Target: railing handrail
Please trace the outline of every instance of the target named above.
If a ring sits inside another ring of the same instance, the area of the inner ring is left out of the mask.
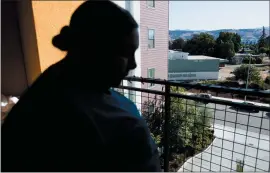
[[[266,98],[270,98],[270,91],[254,89],[248,89],[231,87],[221,86],[210,84],[194,84],[179,82],[174,82],[166,80],[159,79],[155,79],[138,77],[134,76],[132,77],[128,76],[130,77],[126,77],[125,80],[138,82],[145,83],[150,83],[164,85],[168,85],[178,87],[187,87],[197,89],[212,90],[210,91],[221,92],[230,93],[247,95],[252,96],[256,96]]]
[[[212,144],[207,143],[209,146],[213,144],[212,140],[215,135],[214,132],[216,128],[215,125],[216,121],[224,121],[224,127],[226,124],[226,112],[236,113],[235,120],[229,121],[227,122],[234,123],[231,121],[236,121],[235,128],[237,128],[236,124],[245,125],[245,123],[237,121],[238,115],[245,115],[238,118],[242,119],[244,117],[243,121],[247,119],[247,129],[246,136],[248,136],[248,127],[257,128],[256,125],[251,125],[249,117],[253,111],[261,114],[261,116],[253,115],[261,119],[261,124],[260,131],[267,131],[269,127],[264,127],[263,121],[267,123],[268,119],[264,118],[266,112],[270,112],[270,105],[261,105],[245,104],[243,100],[243,102],[225,99],[218,99],[217,97],[207,98],[199,97],[196,95],[189,94],[185,92],[178,92],[171,88],[172,86],[177,87],[185,87],[210,90],[213,90],[221,92],[226,92],[239,94],[252,95],[264,97],[269,97],[270,93],[262,91],[254,90],[249,90],[238,88],[222,87],[213,85],[195,84],[191,84],[171,82],[166,80],[135,77],[126,77],[125,80],[138,82],[142,83],[148,83],[159,84],[162,86],[161,90],[159,86],[157,89],[148,89],[140,86],[136,87],[130,86],[123,86],[115,87],[122,90],[123,94],[128,90],[131,91],[136,91],[142,95],[134,93],[135,96],[139,96],[140,101],[138,104],[149,106],[149,102],[139,103],[143,101],[143,97],[147,97],[148,101],[152,99],[157,99],[161,101],[159,105],[154,105],[162,109],[162,118],[164,123],[161,129],[163,134],[162,141],[163,152],[162,154],[163,160],[163,164],[164,172],[168,172],[172,169],[170,169],[171,147],[170,149],[171,142],[170,138],[172,134],[171,127],[171,122],[173,115],[181,115],[184,110],[186,115],[190,115],[190,118],[199,118],[191,116],[195,113],[187,113],[191,111],[189,111],[187,105],[191,106],[195,106],[195,112],[196,110],[196,106],[214,110],[214,116],[211,121],[212,111],[207,113],[201,114],[205,117],[210,115],[208,120],[210,124],[203,123],[203,127],[206,124],[213,136],[209,135],[209,140]],[[221,107],[220,109],[224,109],[225,112],[224,119],[216,117],[217,109],[216,105],[212,108],[213,105],[206,107],[206,103],[212,103],[214,104],[225,105],[225,107]],[[186,108],[181,107],[177,109],[172,109],[171,104],[175,105],[177,103],[186,105]],[[249,115],[243,114],[238,112],[242,110],[249,110]],[[231,105],[237,112],[232,112],[226,107]],[[198,122],[194,120],[192,128],[193,128],[199,124]],[[222,141],[224,137],[225,126],[224,128],[218,130],[223,130],[223,136]],[[176,114],[170,111],[177,111],[181,114]],[[193,140],[193,135],[189,136],[190,140]],[[187,156],[187,157],[192,156],[197,153],[194,153]],[[245,146],[249,145],[246,139]],[[197,104],[197,102],[201,102],[205,104]],[[192,100],[196,102],[190,102],[187,100]],[[196,134],[199,129],[196,127]],[[184,138],[188,137],[184,135],[181,139]],[[183,158],[186,163],[186,156]],[[181,102],[178,102],[179,98],[181,98]],[[194,131],[190,129],[190,134]],[[234,138],[233,143],[237,143]],[[200,152],[204,152],[202,147]],[[156,95],[160,96],[162,97],[157,98]],[[152,115],[152,118],[155,118],[155,115]],[[176,133],[178,133],[179,129],[177,129]],[[200,135],[204,136],[204,132]],[[144,92],[148,95],[143,95]],[[187,122],[191,120],[186,119]],[[223,142],[221,147],[223,149]],[[258,154],[256,158],[258,161]],[[234,133],[237,134],[235,129]],[[260,134],[258,139],[260,140]],[[177,136],[177,140],[178,138],[181,136]],[[178,165],[179,167],[178,163],[174,162]],[[160,120],[157,121],[160,123]],[[204,131],[204,128],[201,130]],[[203,139],[200,140],[204,141]],[[256,170],[256,164],[255,167]]]
[[[224,105],[233,106],[244,109],[247,108],[260,109],[258,110],[270,112],[270,107],[264,106],[252,105],[248,105],[241,103],[225,100],[211,98],[211,99],[194,96],[190,95],[183,94],[171,92],[167,94],[171,97],[181,98],[198,101],[207,101],[210,103],[220,104]],[[149,93],[161,95],[165,95],[165,91],[161,91],[149,89],[140,88],[127,86],[120,86],[116,88],[136,91]]]

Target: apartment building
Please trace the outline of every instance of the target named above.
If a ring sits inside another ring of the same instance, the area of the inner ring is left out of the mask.
[[[65,52],[62,52],[52,46],[51,41],[52,37],[58,33],[63,25],[68,25],[72,12],[84,1],[41,1],[21,0],[19,1],[7,1],[1,2],[2,7],[2,61],[1,65],[2,85],[2,93],[8,95],[19,95],[36,79],[39,74],[45,70],[52,64],[60,60],[65,56]],[[140,46],[135,55],[137,63],[137,67],[130,75],[140,76],[145,77],[167,79],[168,69],[168,15],[169,1],[160,1],[150,0],[148,1],[112,1],[120,6],[130,11],[139,25],[140,41]],[[137,87],[150,88],[156,87],[152,85],[142,85],[138,83],[129,84],[126,80],[123,85],[132,85]],[[141,100],[141,96],[139,95],[134,99]]]
[[[168,33],[169,25],[169,1],[161,1],[150,0],[146,1],[113,1],[120,6],[130,11],[139,25],[140,41],[140,46],[136,53],[137,68],[130,74],[131,76],[135,75],[140,77],[152,78],[167,79],[168,75],[168,44],[169,38]],[[134,92],[130,91],[125,91],[127,97],[128,97],[136,103],[139,109],[140,109],[142,103],[147,100],[149,96],[143,95],[138,92]],[[129,83],[128,81],[124,81],[123,84],[126,85],[145,88],[150,89],[161,89],[161,86],[154,86],[153,84]]]

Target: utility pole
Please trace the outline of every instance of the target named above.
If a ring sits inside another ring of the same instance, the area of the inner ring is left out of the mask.
[[[248,83],[249,77],[250,67],[251,59],[251,55],[249,55],[249,59],[248,70],[246,84],[246,89],[248,89]],[[246,103],[246,94],[244,100]]]

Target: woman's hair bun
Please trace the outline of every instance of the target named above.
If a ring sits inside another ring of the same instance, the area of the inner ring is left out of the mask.
[[[59,34],[53,37],[52,42],[53,45],[57,48],[63,51],[67,51],[69,49],[70,45],[70,38],[71,36],[70,32],[70,28],[69,26],[65,26],[61,29],[60,34]]]

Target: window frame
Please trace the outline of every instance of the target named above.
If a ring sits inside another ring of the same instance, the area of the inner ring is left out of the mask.
[[[147,71],[147,78],[154,79],[155,79],[155,68],[148,68]],[[156,85],[152,83],[148,83],[148,88],[151,88],[155,86]],[[151,69],[152,71],[152,76],[150,75],[151,73]]]
[[[148,37],[146,38],[148,38],[147,42],[148,44],[148,49],[154,49],[155,47],[155,37],[156,33],[155,29],[152,29],[148,28],[148,32],[146,33],[148,33]],[[153,31],[153,38],[151,38],[150,33],[150,31]],[[152,47],[149,46],[149,44],[150,46],[149,41],[153,41]]]
[[[150,8],[155,8],[155,0],[146,0],[147,7]],[[152,5],[150,4],[152,1]],[[149,4],[149,2],[150,2],[150,3]]]

